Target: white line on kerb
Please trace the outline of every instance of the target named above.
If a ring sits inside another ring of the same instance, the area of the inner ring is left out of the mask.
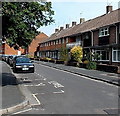
[[[35,93],[37,94],[32,94],[34,98],[35,98],[38,103],[39,106],[41,104],[37,97],[35,96],[39,93]]]
[[[32,108],[27,109],[22,111],[20,111],[12,114],[18,114],[26,112],[32,110]]]

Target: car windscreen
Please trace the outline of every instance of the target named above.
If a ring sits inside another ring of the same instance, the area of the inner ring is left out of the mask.
[[[32,61],[28,58],[17,58],[16,61],[16,63],[30,63]]]

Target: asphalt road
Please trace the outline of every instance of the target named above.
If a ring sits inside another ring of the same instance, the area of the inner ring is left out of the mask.
[[[36,101],[37,102],[30,107],[26,109],[19,111],[13,114],[104,114],[109,113],[107,114],[112,114],[116,113],[116,109],[118,109],[118,87],[110,84],[104,83],[97,81],[91,80],[87,78],[63,71],[62,71],[35,63],[35,73],[27,73],[23,74],[21,73],[15,74],[19,80],[21,80],[23,87],[27,88],[25,93],[29,92],[33,97]]]

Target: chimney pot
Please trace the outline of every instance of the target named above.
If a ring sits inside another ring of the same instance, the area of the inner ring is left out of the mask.
[[[76,22],[72,22],[72,26],[76,25]]]
[[[80,18],[80,23],[81,25],[84,21],[85,23],[85,18]]]
[[[64,27],[60,27],[60,31],[64,29]]]
[[[110,13],[112,10],[112,6],[109,6],[109,4],[106,8],[106,13]]]
[[[55,29],[55,33],[56,32],[60,29]]]
[[[66,28],[69,28],[69,24],[66,24]]]

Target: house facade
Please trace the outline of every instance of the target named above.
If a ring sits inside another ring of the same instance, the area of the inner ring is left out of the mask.
[[[11,55],[18,55],[26,53],[25,52],[25,50],[20,47],[19,49],[14,49],[14,47],[10,47],[6,42],[7,41],[2,41],[0,47],[0,54]]]
[[[32,57],[34,57],[36,50],[39,44],[39,42],[40,42],[47,39],[48,37],[46,34],[42,33],[39,34],[33,39],[31,43],[28,47],[27,54],[28,54]]]
[[[68,23],[65,28],[61,27],[59,28],[61,29],[55,29],[55,33],[54,33],[45,41],[40,42],[37,51],[37,55],[40,57],[47,57],[55,59],[60,59],[60,51],[62,47],[64,47],[68,49],[71,49],[73,46],[78,45],[82,46],[84,51],[88,52],[87,53],[91,51],[96,53],[101,54],[101,56],[98,60],[98,62],[105,64],[116,65],[120,66],[120,19],[120,8],[116,10],[112,10],[112,6],[107,6],[106,9],[106,14],[103,15],[87,21],[86,22],[84,18],[80,18],[80,23],[78,24],[75,23],[77,22],[72,22],[72,26],[70,28]]]

